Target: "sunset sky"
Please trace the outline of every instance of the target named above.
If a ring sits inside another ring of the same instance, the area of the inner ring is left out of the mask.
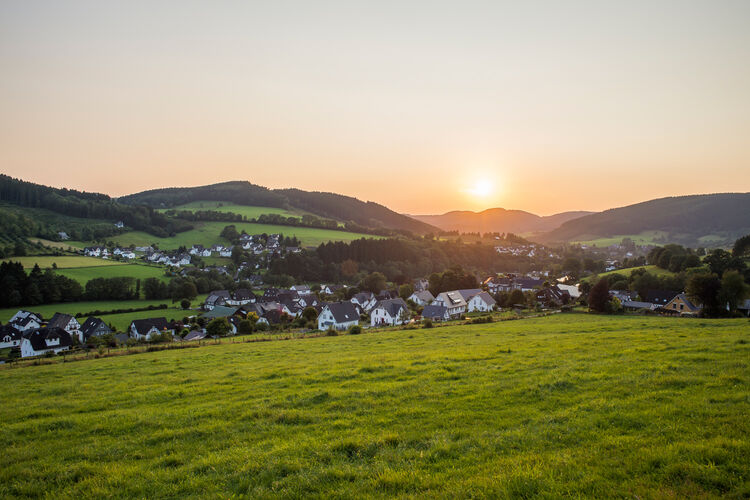
[[[681,1],[461,2],[413,1],[343,2],[51,1],[5,1],[0,4],[0,172],[35,182],[120,195],[158,187],[199,185],[228,180],[247,180],[261,185],[336,192],[382,203],[403,213],[440,213],[454,209],[517,208],[544,215],[567,210],[599,210],[669,195],[750,190],[750,1]]]

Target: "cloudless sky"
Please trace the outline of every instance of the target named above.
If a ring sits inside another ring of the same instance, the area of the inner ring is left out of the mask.
[[[460,1],[296,2],[202,1],[4,1],[0,3],[0,172],[41,183],[120,195],[157,187],[198,185],[240,179],[267,186],[338,192],[381,203],[406,213],[441,213],[452,209],[515,208],[545,214],[569,210],[599,210],[669,195],[750,190],[750,1]]]

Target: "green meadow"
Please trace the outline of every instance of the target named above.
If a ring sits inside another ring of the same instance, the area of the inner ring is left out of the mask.
[[[488,497],[511,498],[747,498],[750,493],[750,326],[747,320],[704,320],[637,316],[611,317],[578,314],[486,324],[377,332],[300,340],[209,345],[201,347],[38,366],[0,368],[3,402],[0,406],[0,497],[237,498]]]
[[[173,210],[186,210],[194,212],[204,210],[223,212],[229,212],[247,217],[248,219],[257,217],[264,214],[276,214],[288,217],[295,217],[299,218],[304,212],[298,211],[291,211],[280,208],[273,207],[251,206],[239,205],[225,202],[207,201],[198,201],[174,207]],[[162,209],[158,211],[164,212],[167,209]]]
[[[58,269],[76,268],[87,267],[122,266],[127,264],[123,262],[84,256],[26,256],[22,257],[14,257],[3,260],[8,261],[19,262],[27,269],[32,269],[37,263],[42,269],[51,268],[55,264]]]
[[[153,277],[166,282],[168,279],[165,275],[165,268],[140,264],[126,264],[118,266],[103,266],[85,267],[58,269],[56,273],[75,280],[84,285],[90,280],[96,278],[131,277],[142,280]]]
[[[626,276],[630,276],[635,270],[644,270],[651,274],[658,276],[674,276],[675,273],[665,269],[660,268],[655,265],[644,265],[646,266],[641,266],[629,268],[619,269],[612,271],[600,273],[596,275],[590,276],[583,279],[584,281],[591,280],[597,280],[600,278],[615,274]]]
[[[662,231],[652,230],[650,231],[645,231],[639,234],[619,235],[608,237],[596,237],[589,239],[585,239],[575,242],[577,243],[600,247],[606,247],[612,245],[620,244],[624,238],[630,238],[636,245],[663,245],[669,238],[669,233]]]
[[[135,245],[142,246],[156,243],[162,249],[174,249],[184,246],[188,248],[196,244],[206,246],[210,246],[214,244],[228,244],[227,240],[219,236],[223,228],[230,224],[234,224],[238,231],[245,230],[248,234],[281,233],[286,236],[296,236],[303,246],[316,246],[329,241],[350,241],[361,238],[377,238],[377,236],[335,230],[301,227],[249,223],[204,222],[196,224],[196,229],[179,233],[171,237],[159,238],[144,232],[136,231],[125,233],[111,238],[116,244],[123,246]]]

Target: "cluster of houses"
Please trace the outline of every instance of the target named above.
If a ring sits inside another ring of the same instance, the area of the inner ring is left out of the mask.
[[[100,318],[90,317],[82,324],[73,316],[62,313],[55,313],[49,320],[45,320],[41,314],[27,311],[20,310],[4,325],[0,325],[0,349],[8,348],[20,350],[21,357],[30,357],[69,350],[73,344],[73,338],[77,339],[81,343],[85,343],[93,336],[101,336],[113,332]]]
[[[504,245],[495,246],[495,251],[500,254],[516,256],[531,257],[540,257],[559,258],[559,255],[552,253],[547,249],[544,246],[531,243],[527,244],[520,244]]]
[[[108,248],[104,246],[93,246],[91,247],[85,247],[83,251],[84,255],[92,257],[97,257],[107,259],[118,256],[124,259],[136,259],[136,254],[132,249],[116,247],[110,252]]]
[[[625,310],[634,311],[649,311],[672,315],[689,316],[698,316],[702,310],[702,306],[694,303],[689,299],[685,293],[678,293],[673,291],[663,290],[648,290],[640,301],[637,293],[625,290],[610,290],[610,296],[618,299],[621,305]]]

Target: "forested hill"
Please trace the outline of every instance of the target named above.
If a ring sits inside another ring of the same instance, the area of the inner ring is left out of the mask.
[[[105,194],[84,192],[75,190],[55,188],[21,180],[0,173],[0,202],[27,208],[42,209],[66,216],[87,219],[121,221],[130,228],[144,231],[161,237],[188,229],[192,226],[184,221],[171,219],[144,205],[128,206],[119,203]]]
[[[273,190],[244,181],[232,181],[217,184],[195,187],[155,189],[122,197],[117,200],[127,204],[145,204],[154,208],[169,208],[196,201],[224,201],[242,205],[293,208],[303,210],[322,217],[333,218],[342,221],[351,221],[359,225],[372,228],[382,227],[419,233],[434,232],[436,228],[393,211],[382,205],[371,202],[364,202],[352,197],[332,193],[303,191],[298,189],[279,189]]]
[[[567,222],[536,239],[546,242],[579,241],[612,236],[640,234],[645,231],[662,231],[668,233],[670,241],[693,246],[701,246],[701,238],[729,244],[742,235],[750,233],[750,193],[725,193],[662,198],[584,216]]]

